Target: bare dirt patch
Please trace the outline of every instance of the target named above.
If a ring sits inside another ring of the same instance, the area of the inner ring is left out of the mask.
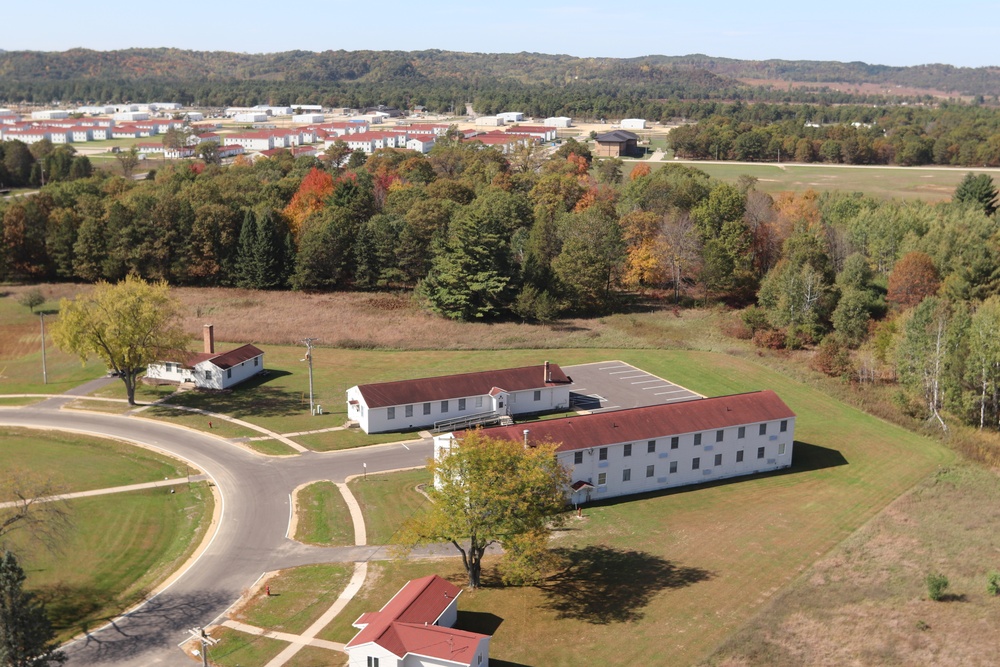
[[[944,99],[960,97],[966,100],[973,99],[968,96],[962,97],[953,92],[938,90],[879,83],[854,83],[827,81],[814,82],[792,81],[781,79],[756,79],[747,78],[739,80],[751,86],[765,86],[777,89],[819,89],[826,88],[833,91],[863,95],[877,95],[917,97],[927,95]]]

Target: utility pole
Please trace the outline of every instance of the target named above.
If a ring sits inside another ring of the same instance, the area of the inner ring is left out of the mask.
[[[312,352],[313,344],[313,342],[318,339],[309,337],[302,340],[307,348],[306,357],[300,361],[307,361],[309,369],[309,393],[310,411],[311,415],[315,415],[314,402],[313,366]]]
[[[43,384],[47,384],[46,352],[45,345],[45,337],[44,312],[40,312],[41,332],[42,369],[43,373]]]
[[[202,663],[203,667],[208,667],[208,661],[207,654],[208,646],[217,644],[220,640],[209,637],[203,628],[192,628],[189,631],[193,638],[200,641],[201,645],[201,649]]]

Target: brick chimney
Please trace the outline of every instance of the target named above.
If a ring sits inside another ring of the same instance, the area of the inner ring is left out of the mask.
[[[550,365],[549,361],[544,361],[544,382],[548,383],[552,381],[551,378],[551,374]]]
[[[207,354],[214,354],[215,350],[214,343],[214,327],[210,324],[206,324],[203,329],[204,347],[204,352]]]

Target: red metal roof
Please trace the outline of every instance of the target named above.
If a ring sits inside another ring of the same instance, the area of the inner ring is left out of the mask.
[[[489,394],[496,387],[511,392],[568,384],[570,380],[556,363],[550,363],[549,369],[551,381],[546,381],[544,365],[505,369],[373,384],[359,385],[358,388],[369,409],[374,408]]]
[[[790,409],[771,389],[756,392],[688,401],[541,421],[525,425],[489,428],[483,431],[487,436],[523,442],[525,427],[529,430],[529,441],[560,443],[557,451],[570,451],[619,443],[652,439],[669,435],[698,432],[796,417]],[[463,432],[458,432],[455,437],[462,437]]]
[[[211,363],[222,369],[230,368],[255,357],[263,355],[263,351],[251,344],[247,344],[225,353],[220,354],[210,357]]]
[[[347,649],[370,643],[375,643],[401,658],[410,653],[467,664],[471,664],[476,648],[485,635],[433,625],[461,592],[458,587],[436,575],[432,575],[410,581],[378,612],[368,612],[358,618],[354,625],[362,629],[346,644]]]

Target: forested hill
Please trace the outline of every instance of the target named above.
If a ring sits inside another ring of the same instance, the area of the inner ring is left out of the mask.
[[[907,67],[876,65],[859,62],[788,60],[743,60],[713,57],[700,54],[682,56],[651,56],[646,59],[650,64],[702,69],[728,78],[777,80],[808,83],[837,83],[858,84],[869,83],[927,89],[962,95],[975,95],[992,96],[1000,94],[1000,67],[957,67],[945,64],[925,64]]]
[[[449,112],[471,102],[477,112],[486,114],[515,109],[534,116],[565,115],[580,118],[642,117],[652,120],[705,118],[718,112],[721,104],[737,101],[829,105],[857,104],[882,106],[907,101],[929,102],[933,99],[921,89],[949,90],[991,98],[1000,92],[1000,68],[967,69],[939,66],[895,68],[849,63],[775,61],[753,62],[696,56],[650,56],[628,59],[579,57],[533,53],[491,54],[442,51],[294,51],[265,54],[193,51],[163,48],[102,51],[75,49],[63,52],[0,51],[0,104],[113,103],[141,100],[160,100],[207,107],[269,103],[361,107],[383,104],[404,108],[422,105],[435,112]],[[833,81],[872,82],[876,81],[908,86],[899,92],[837,90],[822,84]],[[754,86],[739,79],[769,79],[773,82],[782,78],[819,84],[801,89],[780,85]]]

